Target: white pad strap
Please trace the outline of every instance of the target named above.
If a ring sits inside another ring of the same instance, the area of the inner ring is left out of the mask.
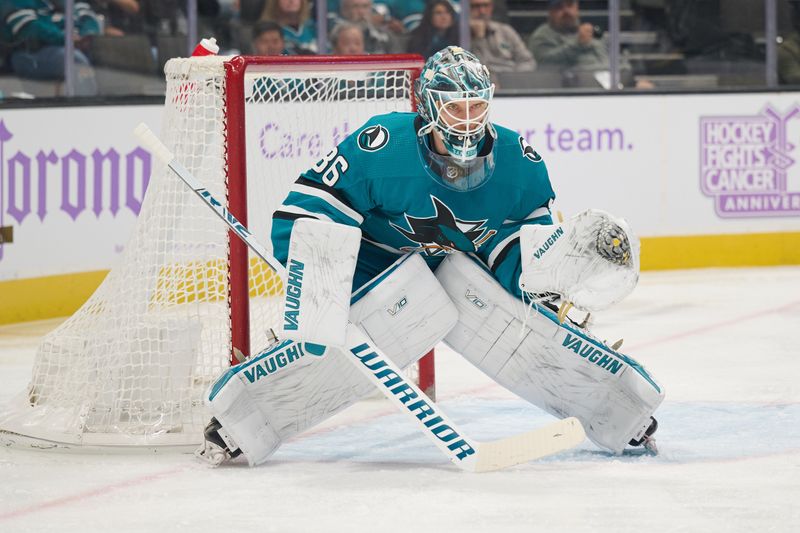
[[[583,310],[594,311],[606,308],[624,298],[635,288],[639,273],[639,242],[625,221],[600,210],[588,210],[556,226],[526,225],[520,230],[520,244],[522,271],[519,282],[520,288],[526,293],[539,293],[554,292]]]
[[[534,309],[523,325],[525,305],[505,291],[487,271],[463,254],[451,254],[437,269],[436,276],[458,308],[460,321],[445,338],[445,342],[498,383],[533,404],[560,418],[573,416],[579,419],[594,443],[618,453],[622,451],[631,439],[638,438],[649,425],[650,417],[664,398],[663,390],[638,362],[606,346],[585,330],[559,321],[554,312],[540,307]]]
[[[292,230],[288,254],[282,331],[278,333],[280,338],[316,343],[327,346],[343,346],[345,342],[345,330],[348,320],[353,277],[361,236],[360,229],[346,225],[306,218],[296,220]]]

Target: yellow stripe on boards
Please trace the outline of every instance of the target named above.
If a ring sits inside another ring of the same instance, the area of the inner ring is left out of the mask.
[[[70,316],[81,307],[95,291],[109,271],[95,271],[0,282],[0,324],[4,324]],[[185,304],[201,301],[224,301],[227,297],[227,279],[224,271],[225,261],[207,261],[168,266],[160,268],[156,288],[151,294],[150,306]],[[282,280],[259,258],[250,258],[249,297],[270,297],[280,295],[283,290]]]
[[[781,233],[658,237],[642,238],[641,270],[659,270],[717,267],[769,266],[793,264],[800,264],[800,232]],[[109,271],[90,272],[33,278],[0,282],[0,324],[23,322],[71,315],[89,298]],[[160,300],[173,303],[195,301],[197,297],[218,299],[226,297],[219,289],[223,281],[215,264],[208,263],[201,267],[185,268],[179,278],[190,276],[194,280],[159,286]],[[250,259],[250,297],[279,295],[282,290],[282,282],[258,259]],[[162,269],[162,276],[168,278],[175,272],[168,269]],[[194,278],[199,268],[207,270],[206,275]],[[187,298],[177,294],[192,294]]]
[[[227,299],[227,260],[212,260],[204,262],[190,262],[162,267],[159,271],[156,289],[152,294],[150,304],[161,305],[171,305],[205,301],[221,301]],[[260,258],[250,258],[248,291],[251,298],[274,296],[282,294],[283,288],[282,281]]]
[[[94,272],[76,273],[0,282],[0,324],[4,324],[68,316],[74,313],[93,293],[107,275],[109,271],[92,271]]]
[[[800,233],[789,232],[785,233],[756,233],[752,234],[652,237],[641,239],[641,270],[658,270],[718,267],[771,266],[781,265],[800,264]]]

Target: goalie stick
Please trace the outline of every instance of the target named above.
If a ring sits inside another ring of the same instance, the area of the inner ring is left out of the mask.
[[[465,471],[476,472],[494,471],[557,453],[574,447],[585,439],[584,429],[576,418],[568,418],[551,423],[541,428],[494,441],[481,442],[468,438],[413,381],[407,379],[401,370],[354,324],[347,323],[346,346],[340,347],[349,356],[348,360],[359,368],[376,387],[402,411],[408,415],[416,424],[452,462]],[[187,185],[283,280],[286,276],[286,270],[248,230],[178,161],[170,151],[143,122],[134,131],[143,145]]]

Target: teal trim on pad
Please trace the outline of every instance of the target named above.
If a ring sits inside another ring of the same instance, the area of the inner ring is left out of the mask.
[[[638,362],[623,354],[619,353],[595,340],[579,330],[572,327],[567,323],[562,323],[558,320],[557,315],[545,307],[540,305],[535,305],[536,311],[551,320],[551,321],[573,333],[591,344],[616,356],[625,363],[636,371],[661,394],[661,389]],[[486,272],[491,276],[491,271],[479,260],[470,254],[467,255],[471,259]]]
[[[295,341],[285,340],[273,348],[263,352],[250,360],[230,368],[215,382],[209,395],[208,401],[212,401],[221,389],[237,374],[241,371],[259,362],[264,358],[286,347]]]
[[[638,362],[625,355],[614,350],[602,344],[596,340],[577,329],[564,322],[564,323],[559,322],[556,314],[543,306],[537,304],[536,311],[548,318],[553,322],[578,336],[597,347],[616,356],[629,366],[639,373],[644,379],[654,387],[657,392],[661,393],[661,389]]]

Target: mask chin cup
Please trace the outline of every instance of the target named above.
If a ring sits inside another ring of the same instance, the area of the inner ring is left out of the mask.
[[[477,157],[479,141],[483,138],[473,141],[454,141],[450,138],[443,135],[443,143],[450,156],[462,163],[465,163],[475,159]]]
[[[441,155],[431,150],[422,143],[420,148],[423,156],[425,170],[433,180],[452,190],[464,192],[479,188],[490,179],[493,173],[495,164],[494,159],[494,149],[488,155],[482,156],[473,155],[470,159],[463,159],[457,156]],[[477,154],[477,144],[475,150]]]

